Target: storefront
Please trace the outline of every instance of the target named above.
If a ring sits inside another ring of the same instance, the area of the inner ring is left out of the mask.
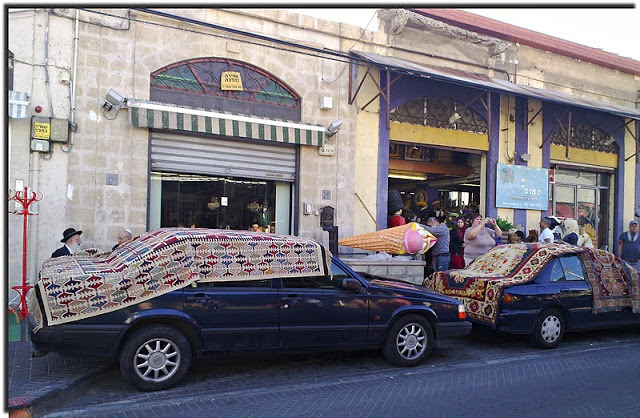
[[[398,190],[403,194],[405,215],[442,216],[468,214],[477,211],[486,216],[506,218],[510,223],[524,229],[536,228],[541,216],[575,217],[592,236],[594,244],[611,249],[614,233],[614,219],[621,217],[623,198],[625,169],[621,156],[637,140],[629,126],[639,113],[612,105],[529,87],[525,88],[504,80],[442,67],[424,66],[411,62],[369,53],[353,52],[369,72],[374,66],[380,70],[380,149],[388,148],[390,153],[380,153],[378,163],[379,171],[388,175],[378,177],[379,208],[388,209],[386,199],[390,189]],[[542,170],[545,194],[549,193],[549,206],[543,201],[537,208],[499,205],[497,201],[499,189],[497,168],[500,164]],[[555,171],[555,182],[547,188],[547,174]],[[379,224],[389,214],[378,213]]]
[[[295,209],[300,146],[322,146],[324,127],[299,123],[301,100],[297,94],[277,78],[249,64],[228,59],[200,58],[170,65],[153,73],[151,77],[151,101],[129,100],[131,125],[150,129],[149,229],[178,226],[247,230],[255,223],[264,231],[291,235],[296,229]]]

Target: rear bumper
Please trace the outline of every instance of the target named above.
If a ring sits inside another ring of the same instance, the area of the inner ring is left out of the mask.
[[[471,322],[467,321],[460,321],[458,322],[445,322],[437,324],[436,334],[438,339],[442,338],[453,337],[460,337],[468,335],[471,332],[472,326]]]
[[[126,328],[126,326],[102,326],[90,325],[84,326],[65,324],[52,327],[43,327],[34,333],[32,326],[29,331],[32,347],[32,353],[35,355],[48,352],[56,352],[62,354],[67,354],[97,356],[115,356],[117,351],[121,336]]]

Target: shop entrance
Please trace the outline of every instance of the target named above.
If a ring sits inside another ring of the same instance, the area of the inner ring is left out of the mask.
[[[390,149],[388,188],[398,190],[403,198],[403,216],[409,221],[425,222],[428,215],[443,218],[451,228],[454,224],[456,216],[469,215],[477,211],[480,200],[480,154],[444,148],[432,147],[418,144],[391,142]]]
[[[610,175],[606,173],[597,173],[570,169],[555,169],[555,184],[551,184],[551,213],[561,219],[574,217],[591,237],[593,243],[599,248],[612,250],[608,242],[609,227],[608,223],[609,215],[609,189]]]

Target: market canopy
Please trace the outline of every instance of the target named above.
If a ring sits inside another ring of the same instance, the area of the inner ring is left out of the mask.
[[[383,70],[436,80],[499,93],[525,97],[542,101],[578,107],[607,113],[631,119],[640,120],[640,110],[610,103],[606,103],[548,90],[518,84],[505,80],[495,79],[485,74],[468,72],[451,68],[416,63],[402,59],[365,52],[351,51],[351,54],[359,59],[360,63],[367,62]]]

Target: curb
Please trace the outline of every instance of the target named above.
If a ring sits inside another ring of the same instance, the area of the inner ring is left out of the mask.
[[[23,386],[27,394],[8,399],[8,404],[7,408],[11,417],[29,417],[43,414],[52,404],[56,404],[74,394],[80,388],[82,383],[92,380],[113,366],[113,361],[107,361],[106,363],[95,368],[88,364],[78,364],[65,369],[63,373],[52,373],[45,378],[35,380],[23,385],[13,388],[13,391],[20,391],[21,386]],[[67,378],[70,374],[74,374],[78,377],[72,378]],[[35,384],[40,387],[34,390]],[[38,385],[38,381],[42,381],[42,385]]]

